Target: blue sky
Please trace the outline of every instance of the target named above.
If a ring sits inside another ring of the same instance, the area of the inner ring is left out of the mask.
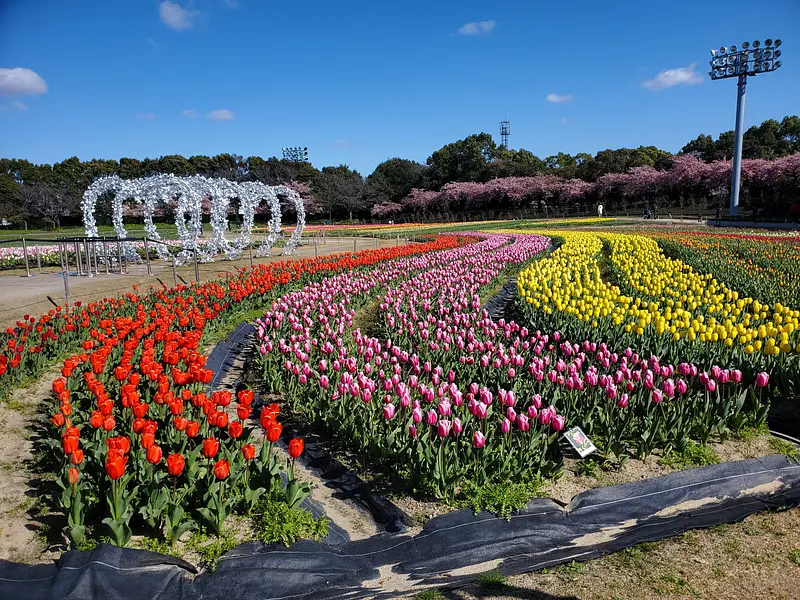
[[[75,0],[8,0],[0,3],[0,155],[50,163],[75,155],[82,159],[230,153],[268,157],[291,145],[307,146],[315,166],[346,163],[367,175],[382,159],[397,156],[423,161],[441,145],[484,130],[498,137],[498,122],[506,115],[512,124],[511,147],[525,147],[540,156],[652,144],[672,152],[703,131],[714,135],[734,127],[735,80],[711,82],[708,77],[709,48],[772,37],[784,40],[782,69],[753,79],[748,87],[746,125],[800,112],[800,44],[800,1],[774,0],[761,7],[752,0],[645,2],[641,1],[497,2],[451,1],[357,2],[268,2],[264,0]]]

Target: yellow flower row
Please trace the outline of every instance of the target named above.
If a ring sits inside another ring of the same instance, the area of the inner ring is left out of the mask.
[[[800,311],[778,304],[771,307],[754,299],[746,297],[718,282],[709,274],[700,274],[680,261],[666,258],[654,240],[637,235],[539,230],[533,232],[564,238],[564,244],[549,257],[531,264],[518,278],[519,295],[533,307],[548,315],[558,312],[567,314],[595,327],[610,322],[627,332],[641,336],[652,333],[670,335],[674,341],[684,340],[723,344],[728,347],[739,346],[745,354],[760,352],[767,356],[800,352]],[[607,282],[609,277],[617,277],[620,284],[637,293],[633,296],[622,293],[618,287]],[[608,244],[611,255],[607,258],[601,256],[604,239]],[[601,274],[601,260],[604,268],[606,277]]]

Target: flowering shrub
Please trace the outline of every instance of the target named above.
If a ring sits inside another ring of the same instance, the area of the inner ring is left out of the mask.
[[[742,384],[741,372],[715,367],[709,375],[687,361],[676,366],[654,356],[643,358],[630,349],[615,354],[607,345],[586,340],[577,345],[559,335],[531,331],[515,322],[493,321],[480,307],[479,291],[499,277],[510,265],[522,265],[549,246],[547,237],[531,235],[487,235],[480,244],[384,265],[379,270],[333,276],[278,299],[259,323],[261,365],[267,387],[284,390],[294,410],[308,419],[320,419],[340,440],[396,470],[398,464],[415,483],[429,485],[440,496],[448,496],[464,481],[482,483],[555,472],[558,467],[557,432],[578,423],[608,451],[620,456],[680,445],[691,435],[704,439],[764,419],[764,404]],[[369,337],[354,327],[357,308],[378,293],[381,337]]]

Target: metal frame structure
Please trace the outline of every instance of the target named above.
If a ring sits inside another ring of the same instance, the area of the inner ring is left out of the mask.
[[[510,121],[504,120],[500,122],[501,146],[507,150],[509,146],[510,126]]]
[[[744,128],[744,111],[747,77],[774,71],[781,67],[782,63],[779,59],[782,53],[779,49],[782,43],[780,39],[766,39],[762,48],[760,41],[743,42],[740,48],[734,45],[710,50],[712,58],[709,64],[711,68],[709,74],[712,80],[726,79],[738,77],[735,137],[731,187],[730,216],[738,216],[738,210],[741,174],[741,159]]]
[[[283,147],[282,150],[283,156],[283,160],[286,160],[294,162],[309,162],[308,157],[308,147]]]

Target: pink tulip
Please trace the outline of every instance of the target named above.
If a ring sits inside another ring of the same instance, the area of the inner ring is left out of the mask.
[[[504,418],[502,422],[500,427],[503,434],[508,434],[511,428],[511,422],[506,418]]]
[[[557,415],[552,418],[551,425],[554,431],[561,431],[565,425],[565,421],[564,417],[560,415]]]
[[[651,398],[652,402],[657,404],[658,403],[662,402],[663,398],[663,391],[657,388],[653,388],[651,395]]]
[[[438,405],[438,411],[441,416],[446,417],[451,416],[451,406],[450,402],[445,399],[440,401]]]
[[[488,406],[482,402],[477,402],[475,409],[475,416],[481,419],[486,419],[488,412]]]
[[[412,411],[412,418],[414,422],[415,423],[419,423],[422,421],[423,417],[422,409],[419,407],[415,407]]]
[[[448,436],[451,428],[451,422],[445,419],[438,421],[437,426],[437,433],[439,437],[444,438]]]
[[[463,429],[463,425],[459,418],[455,418],[453,421],[453,431],[455,435],[459,435],[462,433]]]
[[[627,407],[629,402],[629,397],[627,393],[623,393],[617,400],[617,405],[619,408],[623,408],[623,409]]]
[[[426,421],[427,425],[431,426],[436,424],[438,419],[438,416],[435,410],[431,409],[427,412],[426,417]]]
[[[536,419],[538,415],[538,411],[536,407],[532,405],[528,407],[527,415],[529,419]]]
[[[516,422],[517,426],[521,432],[526,432],[530,429],[530,425],[528,417],[524,413],[517,416]]]
[[[555,413],[555,409],[553,409],[551,405],[541,411],[539,414],[539,420],[540,424],[544,425],[548,425]]]
[[[709,379],[705,384],[705,388],[707,392],[712,393],[715,391],[717,386],[715,381],[713,379]]]
[[[385,419],[390,420],[395,416],[395,406],[392,404],[385,404],[383,407],[383,415]]]
[[[329,380],[328,376],[324,375],[322,375],[319,379],[319,384],[322,389],[327,389],[329,386]]]
[[[676,385],[676,389],[678,394],[682,395],[686,393],[688,389],[688,385],[686,383],[683,379],[679,379]]]
[[[768,385],[769,381],[769,377],[768,373],[764,372],[759,372],[756,377],[756,385],[759,387],[764,387]]]
[[[517,417],[517,415],[514,409],[514,408],[509,406],[507,409],[506,416],[507,414],[507,419],[512,423],[514,423]]]
[[[415,425],[414,424],[410,424],[408,428],[408,432],[410,437],[414,438],[417,437],[417,429]]]
[[[666,379],[662,384],[662,388],[667,397],[673,397],[675,393],[675,382],[671,379]]]
[[[475,448],[480,449],[484,447],[485,443],[485,438],[484,434],[479,431],[476,431],[473,436],[473,444]]]
[[[738,383],[741,382],[743,376],[742,371],[741,371],[737,369],[732,369],[730,373],[731,379],[734,383]]]
[[[541,408],[542,404],[542,400],[540,395],[539,394],[535,394],[534,396],[533,394],[531,401],[531,405],[537,410]]]

